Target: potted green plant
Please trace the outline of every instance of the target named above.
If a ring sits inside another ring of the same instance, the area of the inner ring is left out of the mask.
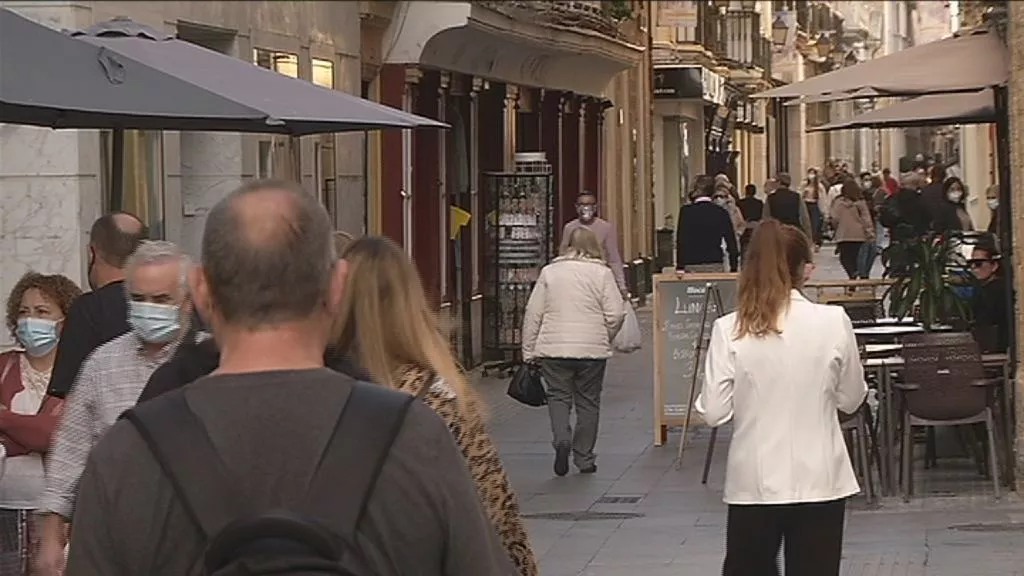
[[[889,314],[900,319],[912,315],[929,331],[934,327],[943,324],[962,324],[970,320],[970,310],[963,295],[969,284],[970,276],[966,260],[959,250],[962,243],[958,235],[929,233],[923,236],[906,238],[892,243],[882,254],[882,260],[885,267],[885,277],[893,280],[893,284],[888,288],[884,296],[889,301]]]

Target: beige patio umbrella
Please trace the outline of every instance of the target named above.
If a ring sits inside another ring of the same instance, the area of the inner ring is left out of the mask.
[[[997,35],[986,31],[976,31],[921,45],[873,59],[754,95],[755,98],[794,98],[854,92],[863,89],[871,89],[884,96],[905,96],[965,92],[975,92],[982,89],[1005,85],[1009,78],[1009,52]]]
[[[808,132],[815,132],[867,128],[875,129],[946,125],[991,123],[996,121],[996,112],[993,92],[989,89],[980,92],[931,95],[914,98],[858,115],[848,120],[838,121],[807,129]]]

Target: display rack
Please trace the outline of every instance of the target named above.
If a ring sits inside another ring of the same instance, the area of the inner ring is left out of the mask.
[[[520,153],[516,155],[515,172],[485,173],[485,241],[482,267],[484,320],[482,345],[486,370],[507,368],[519,362],[522,340],[522,322],[528,300],[541,269],[555,254],[553,222],[554,218],[554,179],[551,166],[543,153]]]

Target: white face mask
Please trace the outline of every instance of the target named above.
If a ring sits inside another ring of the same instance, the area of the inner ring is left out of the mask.
[[[999,200],[996,198],[992,198],[987,200],[988,205],[992,211],[998,209],[999,204]]]
[[[950,190],[947,194],[948,200],[955,203],[959,203],[963,196],[963,192],[956,190]]]

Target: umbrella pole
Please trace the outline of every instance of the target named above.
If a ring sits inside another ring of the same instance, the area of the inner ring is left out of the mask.
[[[115,128],[112,132],[112,154],[110,192],[110,202],[108,208],[110,211],[123,210],[125,161],[125,133],[123,128]]]

